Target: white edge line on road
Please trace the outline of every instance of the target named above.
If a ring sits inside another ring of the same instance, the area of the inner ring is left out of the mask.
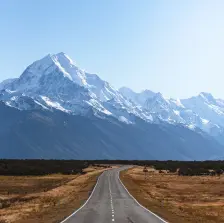
[[[65,222],[70,218],[73,216],[86,205],[91,198],[98,184],[100,178],[105,171],[102,173],[100,173],[102,174],[98,177],[97,182],[94,187],[94,188],[91,193],[91,194],[84,204],[78,209],[65,219],[59,223],[64,223]]]
[[[160,220],[165,223],[169,223],[154,213],[149,210],[143,206],[133,197],[125,186],[120,179],[120,171],[122,170],[118,171],[118,178],[120,182],[123,186],[124,188],[132,199],[141,207],[156,217]]]

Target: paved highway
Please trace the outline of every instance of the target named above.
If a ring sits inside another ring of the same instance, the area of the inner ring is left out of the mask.
[[[106,171],[100,176],[96,185],[91,195],[85,204],[79,209],[61,223],[108,223],[112,222],[121,223],[165,223],[166,221],[157,216],[140,205],[129,193],[125,187],[124,187],[119,178],[119,171],[125,168],[113,169]]]

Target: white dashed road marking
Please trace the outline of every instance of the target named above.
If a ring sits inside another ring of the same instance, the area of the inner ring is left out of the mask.
[[[113,223],[115,221],[114,216],[114,212],[113,203],[113,199],[111,189],[110,178],[110,174],[108,177],[109,186],[109,190],[111,203],[112,219]]]

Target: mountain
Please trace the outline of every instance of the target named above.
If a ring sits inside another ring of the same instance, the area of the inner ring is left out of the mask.
[[[149,90],[145,90],[139,93],[134,92],[134,91],[129,88],[125,87],[123,87],[119,89],[119,91],[123,96],[137,104],[142,105],[140,106],[144,106],[145,103],[147,99],[152,98],[155,94],[155,93]]]
[[[176,123],[182,124],[191,129],[199,128],[208,133],[214,137],[220,142],[224,143],[224,139],[220,141],[224,135],[224,100],[220,99],[216,99],[209,93],[202,92],[198,96],[192,97],[188,99],[179,99],[165,98],[160,92],[156,93],[146,90],[140,93],[136,93],[128,88],[125,87],[120,89],[120,91],[124,96],[130,100],[135,102],[135,104],[142,107],[151,114],[156,114],[159,119],[171,123]],[[141,97],[143,92],[148,92],[148,96],[142,97],[142,101],[138,98]]]
[[[224,135],[222,115],[224,102],[222,99],[214,99],[210,94],[202,93],[198,96],[183,100],[177,99],[167,99],[161,93],[157,93],[147,90],[137,93],[128,88],[122,88],[118,90],[102,79],[96,74],[89,73],[81,69],[64,53],[50,54],[28,66],[19,78],[7,80],[0,84],[0,97],[2,113],[1,119],[2,126],[0,130],[0,144],[2,148],[0,152],[0,157],[16,158],[17,157],[60,158],[95,159],[113,158],[120,159],[185,159],[206,159],[223,156],[223,148],[219,143],[224,144]]]
[[[5,89],[3,88],[7,88],[7,85],[11,83],[17,79],[18,78],[9,78],[11,79],[7,79],[1,82],[0,85],[0,90]]]
[[[128,125],[112,117],[109,120],[96,117],[93,113],[87,117],[77,115],[73,115],[56,109],[52,111],[46,110],[28,110],[22,111],[8,106],[0,102],[0,140],[1,148],[0,152],[1,158],[24,158],[29,159],[33,158],[56,159],[151,159],[162,160],[166,159],[179,160],[201,160],[213,157],[219,157],[223,156],[223,147],[206,135],[196,133],[182,126],[177,126],[164,123],[161,125],[147,123],[141,119],[137,120],[135,125]]]
[[[33,100],[34,108],[40,106],[43,108],[55,108],[60,110],[78,115],[86,115],[92,109],[98,116],[104,117],[110,115],[122,120],[126,117],[133,115],[151,121],[151,116],[147,114],[143,114],[136,106],[124,97],[119,91],[114,88],[107,82],[101,79],[95,74],[91,74],[79,69],[71,59],[65,53],[60,53],[58,54],[48,55],[40,60],[37,61],[30,65],[22,74],[19,78],[8,84],[5,88],[0,91],[0,100],[2,100],[9,105],[21,109],[32,109],[32,107],[24,105],[24,100],[20,103],[22,97],[26,96],[26,99]],[[120,109],[114,109],[113,101],[120,105]],[[133,120],[128,120],[128,122],[132,122]]]
[[[221,126],[224,126],[224,107],[220,101],[215,99],[210,93],[201,92],[198,96],[187,99],[182,100],[183,105],[187,108],[192,110],[196,113],[202,117],[202,118],[217,124]]]

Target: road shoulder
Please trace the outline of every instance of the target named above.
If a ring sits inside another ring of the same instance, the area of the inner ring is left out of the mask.
[[[183,219],[177,216],[169,210],[168,205],[163,202],[156,200],[152,199],[149,195],[139,184],[135,179],[131,177],[131,172],[133,168],[129,168],[131,169],[125,170],[120,172],[120,179],[129,192],[139,203],[150,211],[157,215],[168,222],[179,222],[186,223],[189,221],[183,221]]]

